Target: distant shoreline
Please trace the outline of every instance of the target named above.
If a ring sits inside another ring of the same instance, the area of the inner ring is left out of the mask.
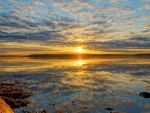
[[[67,58],[65,59],[70,58],[116,58],[131,57],[139,57],[146,58],[150,58],[150,53],[143,53],[145,54],[141,53],[143,54],[39,54],[23,55],[0,55],[0,57],[27,57],[35,59],[39,59],[46,58],[52,59],[57,58],[55,59],[60,58],[65,58],[63,59]]]

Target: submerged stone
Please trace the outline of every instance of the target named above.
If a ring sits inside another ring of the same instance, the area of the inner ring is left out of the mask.
[[[150,98],[150,93],[148,92],[140,92],[140,94],[139,95],[145,98]]]
[[[115,109],[112,108],[105,108],[105,110],[111,111]]]

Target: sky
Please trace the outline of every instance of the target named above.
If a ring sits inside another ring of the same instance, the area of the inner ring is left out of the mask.
[[[76,52],[76,48],[82,47],[85,53],[137,53],[150,52],[150,0],[0,0],[0,51],[1,55],[15,54],[20,55],[47,53],[51,54],[60,53],[72,53]]]

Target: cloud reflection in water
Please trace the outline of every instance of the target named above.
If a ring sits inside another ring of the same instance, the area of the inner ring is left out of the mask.
[[[0,76],[2,79],[13,80],[20,79],[28,83],[29,90],[36,92],[30,99],[31,103],[26,109],[32,110],[45,109],[51,112],[55,112],[58,108],[64,112],[75,113],[85,112],[89,113],[102,112],[106,113],[105,108],[110,107],[123,111],[130,113],[137,112],[135,113],[145,112],[149,110],[148,106],[149,100],[142,98],[137,94],[142,91],[149,91],[149,85],[150,81],[149,73],[150,59],[145,59],[127,58],[99,59],[40,59],[18,58],[16,59],[1,59],[0,70],[1,71]],[[15,109],[16,113],[20,113],[21,109]],[[50,105],[55,101],[55,106]]]

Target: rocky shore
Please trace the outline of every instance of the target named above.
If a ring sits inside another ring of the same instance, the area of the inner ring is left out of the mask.
[[[13,110],[11,109],[20,108],[18,107],[23,107],[27,106],[28,102],[29,104],[28,96],[29,98],[32,94],[32,93],[25,90],[26,89],[22,87],[21,82],[17,81],[13,82],[7,81],[3,82],[0,85],[0,113],[13,113]]]

